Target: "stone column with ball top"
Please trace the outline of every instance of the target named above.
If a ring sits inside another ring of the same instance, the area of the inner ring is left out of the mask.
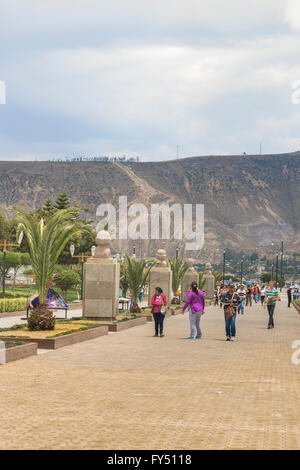
[[[189,267],[186,272],[183,278],[182,285],[182,292],[181,297],[183,301],[185,301],[187,297],[189,289],[192,283],[195,282],[198,284],[198,274],[195,270],[193,266],[194,260],[190,258],[190,259],[187,260]]]
[[[102,320],[114,320],[118,314],[119,294],[120,266],[117,260],[110,258],[111,250],[110,252],[111,238],[109,232],[105,231],[101,231],[97,234],[95,256],[88,259],[84,266],[84,280],[83,303],[83,316],[85,319]]]
[[[149,279],[149,285],[148,302],[151,307],[151,302],[152,296],[156,287],[160,287],[163,291],[167,298],[167,305],[169,306],[171,303],[173,295],[172,290],[172,271],[167,265],[166,258],[167,260],[166,251],[163,249],[158,249],[156,256],[156,265],[150,270]]]
[[[205,278],[204,288],[203,289],[205,293],[205,297],[208,299],[213,299],[214,297],[215,283],[215,278],[213,274],[212,273],[212,267],[210,263],[206,263],[205,266],[205,270],[204,274]]]

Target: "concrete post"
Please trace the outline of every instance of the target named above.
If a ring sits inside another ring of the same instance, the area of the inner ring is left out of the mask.
[[[166,251],[160,248],[157,252],[156,259],[157,263],[151,270],[149,276],[149,286],[148,301],[149,307],[151,304],[151,298],[154,293],[155,287],[161,287],[163,291],[167,298],[167,305],[169,306],[171,303],[173,295],[172,290],[172,273],[171,268],[167,267],[166,258]]]
[[[111,241],[110,234],[106,231],[100,231],[97,235],[95,256],[88,259],[84,266],[84,281],[83,304],[83,317],[87,319],[102,320],[114,320],[118,312],[119,289],[120,271],[120,265],[116,259],[110,259],[110,249]]]

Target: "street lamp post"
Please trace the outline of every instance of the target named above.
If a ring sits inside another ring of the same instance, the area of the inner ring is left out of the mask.
[[[284,252],[283,240],[281,243],[281,257],[280,274],[280,291],[282,291],[283,275],[283,250]]]
[[[273,273],[274,269],[274,265],[272,262],[271,271],[271,279],[273,282]]]
[[[23,237],[23,232],[20,233],[19,239],[17,244],[9,243],[5,240],[2,242],[0,242],[0,249],[2,246],[3,250],[3,277],[2,284],[3,298],[5,298],[5,281],[6,261],[6,256],[7,248],[12,247],[20,247]]]
[[[241,260],[241,284],[243,284],[243,260]]]
[[[85,260],[91,257],[88,255],[83,253],[83,252],[79,255],[74,256],[75,250],[75,246],[72,244],[70,247],[70,251],[72,258],[78,258],[81,264],[81,301],[83,298],[83,269]],[[95,254],[95,252],[96,246],[92,246],[91,249],[92,258]]]
[[[176,261],[178,259],[179,249],[180,248],[176,247],[176,252],[175,257]]]
[[[225,277],[225,269],[226,255],[226,251],[224,248],[223,253],[223,283],[224,285]]]
[[[277,251],[276,256],[276,279],[275,277],[276,281],[276,289],[278,285],[278,266],[279,256]]]

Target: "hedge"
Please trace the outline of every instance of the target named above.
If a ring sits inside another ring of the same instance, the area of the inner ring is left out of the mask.
[[[26,310],[28,299],[26,298],[17,298],[13,299],[0,299],[0,313],[7,312],[22,311]]]

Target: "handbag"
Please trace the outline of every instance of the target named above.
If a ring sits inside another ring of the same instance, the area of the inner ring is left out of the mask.
[[[236,294],[233,294],[231,299],[230,304],[227,308],[224,309],[224,312],[226,320],[230,321],[234,316],[236,313],[236,312],[233,306],[233,302],[234,296]]]

